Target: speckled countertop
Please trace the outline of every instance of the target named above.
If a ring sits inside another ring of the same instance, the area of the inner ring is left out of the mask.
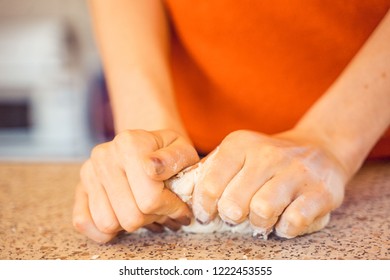
[[[100,245],[75,232],[71,223],[71,217],[74,188],[77,182],[80,164],[76,163],[37,164],[29,163],[0,163],[0,259],[166,259],[345,259],[390,259],[390,161],[366,164],[348,186],[344,204],[333,213],[330,224],[320,232],[290,240],[286,240],[271,236],[267,241],[255,238],[248,234],[196,234],[167,232],[160,234],[147,233],[122,235],[109,244]]]

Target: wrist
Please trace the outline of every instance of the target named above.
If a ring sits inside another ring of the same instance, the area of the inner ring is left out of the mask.
[[[156,75],[145,70],[133,69],[132,71],[128,71],[126,76],[122,78],[116,76],[111,84],[110,91],[111,105],[112,105],[115,130],[118,133],[125,130],[140,129],[149,131],[162,130],[171,130],[175,131],[185,138],[190,139],[181,120],[176,104],[172,87],[167,78],[160,77],[156,78]]]
[[[343,151],[343,145],[333,139],[323,131],[317,128],[312,128],[300,126],[299,125],[290,130],[276,135],[276,137],[283,139],[289,140],[301,145],[309,147],[313,149],[317,150],[325,156],[329,158],[340,171],[345,179],[345,182],[349,181],[356,172],[360,167],[363,160],[361,157],[354,155],[357,153],[350,154]]]

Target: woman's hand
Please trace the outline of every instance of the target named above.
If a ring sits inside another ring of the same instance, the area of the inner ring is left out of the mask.
[[[173,193],[164,187],[164,181],[188,166],[198,162],[199,158],[194,148],[185,138],[173,131],[165,130],[148,132],[143,130],[129,130],[118,134],[112,141],[98,145],[93,150],[90,157],[81,168],[81,181],[77,187],[73,215],[73,222],[76,229],[90,238],[101,243],[109,241],[116,236],[119,231],[123,230],[132,232],[141,227],[145,227],[153,231],[162,231],[164,226],[174,230],[179,229],[181,225],[189,225],[192,214],[188,207]]]
[[[209,155],[194,191],[193,204],[194,215],[201,223],[209,223],[218,213],[225,222],[232,224],[237,224],[249,217],[251,224],[257,233],[265,235],[274,229],[279,236],[291,238],[313,230],[312,224],[317,224],[315,230],[319,230],[318,225],[325,226],[330,212],[342,203],[347,176],[339,162],[325,148],[306,140],[303,134],[292,131],[274,136],[270,136],[250,131],[236,131],[227,136],[216,150]]]

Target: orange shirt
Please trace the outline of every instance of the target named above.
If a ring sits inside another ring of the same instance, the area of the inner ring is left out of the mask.
[[[273,1],[223,0],[199,1],[166,0],[166,6],[172,22],[172,73],[179,109],[185,125],[197,148],[202,152],[206,153],[213,149],[230,132],[240,129],[248,129],[270,134],[281,132],[292,128],[313,103],[325,92],[361,47],[390,7],[390,1],[379,0],[331,1],[314,0],[300,1]],[[377,156],[390,156],[390,130],[372,152]]]

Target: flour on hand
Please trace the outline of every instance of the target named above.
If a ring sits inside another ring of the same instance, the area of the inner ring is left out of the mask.
[[[165,182],[165,186],[175,193],[185,202],[191,207],[192,205],[192,194],[199,177],[200,177],[204,168],[207,167],[207,161],[212,159],[211,155],[204,163],[200,162],[193,166],[187,168],[183,170],[176,175]],[[268,230],[261,229],[251,226],[248,219],[240,224],[232,226],[227,224],[218,216],[208,224],[202,224],[193,219],[192,223],[188,226],[183,226],[182,229],[187,232],[202,233],[226,232],[252,233],[254,236],[258,236],[267,239],[269,234],[274,231],[274,229]],[[314,221],[304,234],[308,234],[319,230],[323,228],[328,224],[330,218],[329,214]],[[281,237],[288,238],[292,238],[276,230],[275,234]]]
[[[200,175],[201,170],[204,166],[203,163],[199,163],[196,165],[185,169],[179,173],[175,176],[165,182],[165,186],[171,190],[175,193],[185,202],[191,207],[192,194],[195,186]],[[189,226],[182,226],[183,230],[187,232],[203,233],[224,232],[228,231],[235,232],[252,232],[251,228],[248,221],[246,221],[238,225],[232,226],[228,225],[224,222],[217,216],[214,220],[207,224],[201,224],[194,219]]]

